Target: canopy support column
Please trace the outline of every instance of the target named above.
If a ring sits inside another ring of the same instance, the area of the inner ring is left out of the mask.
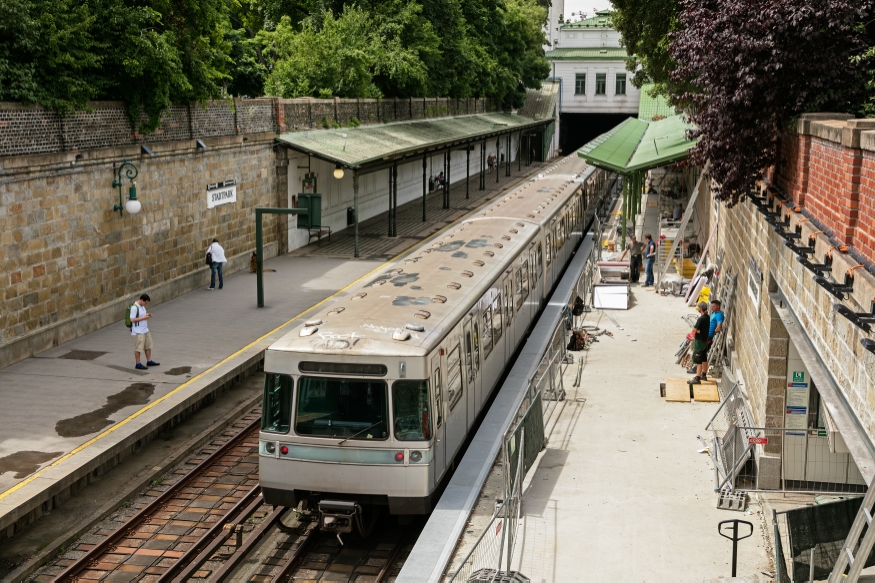
[[[425,222],[427,221],[427,157],[424,153],[422,163],[422,221]]]
[[[521,171],[522,163],[522,139],[523,133],[521,130],[518,134],[518,171]]]
[[[358,199],[359,183],[358,170],[353,170],[353,183],[354,205],[354,257],[359,258],[359,228],[358,205]]]
[[[393,178],[392,177],[393,191],[391,194],[392,198],[392,237],[397,237],[397,204],[398,182],[398,172],[397,163],[393,165],[391,170]]]
[[[506,142],[506,148],[505,163],[506,177],[511,177],[511,134],[508,132]]]
[[[393,236],[393,206],[392,208],[393,200],[392,194],[393,192],[393,175],[392,168],[388,168],[388,197],[389,201],[388,224],[388,236],[391,237]]]
[[[486,145],[485,141],[482,142],[480,147],[481,153],[480,171],[479,182],[479,190],[485,190],[485,165],[486,167],[485,158],[485,153]]]
[[[469,193],[470,171],[470,144],[466,144],[466,183],[465,187],[466,193],[466,197],[465,195],[466,200],[469,199]]]
[[[496,185],[499,181],[500,155],[500,136],[496,138],[496,154],[494,163],[496,175]]]

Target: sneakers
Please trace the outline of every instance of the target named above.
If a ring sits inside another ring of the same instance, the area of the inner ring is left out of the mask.
[[[211,291],[215,290],[215,288],[213,287],[207,287],[206,290]]]
[[[707,375],[703,373],[704,374],[700,375],[700,380],[703,381],[707,381],[708,379]]]
[[[696,376],[694,377],[688,381],[687,381],[689,385],[699,384],[700,383],[702,379],[698,376]]]
[[[161,364],[150,360],[147,362],[147,366],[151,367],[152,366],[158,366]]]
[[[144,365],[140,363],[137,363],[135,367],[135,369],[140,370],[148,370],[147,366]]]

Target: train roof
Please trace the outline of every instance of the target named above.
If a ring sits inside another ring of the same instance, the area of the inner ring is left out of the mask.
[[[514,258],[534,240],[541,225],[548,222],[581,184],[587,165],[577,156],[566,158],[492,202],[461,222],[429,238],[363,281],[353,286],[307,320],[312,326],[300,325],[271,345],[268,350],[308,354],[372,356],[384,355],[412,357],[427,355],[488,290],[498,274],[508,269]],[[394,339],[397,330],[410,335],[403,340]],[[422,326],[422,331],[407,328],[408,324]]]

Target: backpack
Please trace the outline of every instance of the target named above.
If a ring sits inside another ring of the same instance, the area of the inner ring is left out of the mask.
[[[132,329],[131,314],[130,316],[131,308],[132,308],[136,305],[136,301],[134,303],[128,306],[125,315],[125,325],[130,329]]]
[[[572,316],[579,316],[583,314],[585,310],[585,305],[583,300],[578,295],[574,302],[572,310]]]

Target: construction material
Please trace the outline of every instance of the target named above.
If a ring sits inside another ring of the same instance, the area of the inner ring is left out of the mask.
[[[722,509],[738,511],[742,512],[746,510],[747,498],[747,494],[744,492],[733,491],[726,489],[722,489],[718,494],[717,508]]]
[[[696,402],[719,402],[720,400],[719,394],[716,381],[711,379],[693,385],[693,397]]]
[[[667,378],[665,382],[666,387],[665,394],[666,401],[673,402],[690,402],[691,398],[691,390],[686,378]]]

